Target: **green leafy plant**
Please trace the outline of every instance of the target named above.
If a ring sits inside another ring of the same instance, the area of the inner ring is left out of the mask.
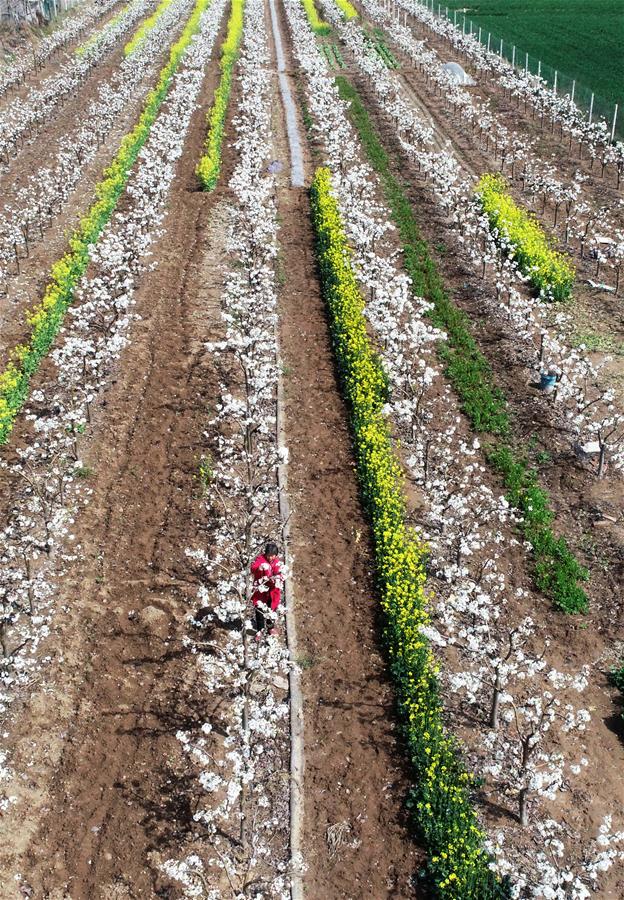
[[[610,679],[613,684],[624,694],[624,660],[621,665],[613,669],[610,674]]]
[[[488,459],[503,478],[508,498],[523,514],[522,532],[533,548],[536,562],[535,581],[537,588],[552,598],[556,606],[566,613],[585,613],[588,609],[588,597],[578,582],[587,581],[590,573],[576,560],[563,537],[557,538],[550,526],[554,517],[546,492],[539,486],[535,470],[529,468],[525,459],[520,458],[512,447],[502,444],[490,450]]]
[[[612,669],[609,676],[610,682],[622,693],[622,702],[624,705],[624,659],[619,666]],[[624,711],[621,716],[624,722]]]
[[[209,455],[203,455],[199,461],[198,470],[198,477],[202,487],[203,494],[206,495],[210,489],[214,476],[214,459]]]
[[[234,66],[238,55],[243,29],[244,0],[232,0],[231,12],[228,22],[227,33],[221,48],[220,77],[211,108],[207,116],[208,129],[203,153],[196,170],[203,191],[209,192],[215,189],[221,172],[222,148],[225,130],[225,124],[231,92]]]

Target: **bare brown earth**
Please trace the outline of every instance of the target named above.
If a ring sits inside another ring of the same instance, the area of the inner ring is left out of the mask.
[[[217,65],[211,65],[201,109],[194,114],[185,154],[172,192],[166,238],[158,247],[158,270],[145,278],[136,301],[141,320],[97,416],[97,424],[83,447],[85,461],[92,470],[93,503],[79,521],[82,559],[62,580],[62,594],[70,610],[48,649],[54,659],[46,678],[46,693],[61,701],[51,717],[49,703],[38,696],[16,723],[14,768],[30,771],[10,848],[4,842],[0,862],[2,897],[21,896],[5,875],[19,870],[36,897],[106,898],[153,897],[159,895],[158,851],[174,845],[190,826],[189,802],[179,782],[172,792],[174,770],[183,768],[175,732],[197,716],[181,640],[187,630],[184,619],[195,596],[197,579],[183,551],[197,540],[198,498],[194,480],[209,403],[214,402],[216,377],[202,344],[212,337],[212,316],[202,261],[211,256],[210,202],[195,190],[194,167],[203,138],[205,109],[212,96]],[[18,442],[27,436],[19,425],[14,438]],[[177,897],[173,888],[161,896]],[[46,366],[37,378],[46,379]]]
[[[369,531],[360,505],[346,410],[340,397],[331,350],[325,307],[318,286],[307,192],[289,187],[288,152],[281,115],[274,125],[277,151],[285,166],[279,178],[278,209],[280,220],[280,270],[284,281],[280,294],[281,336],[289,465],[289,490],[292,512],[291,529],[295,602],[304,705],[305,733],[304,890],[311,899],[417,896],[413,880],[423,855],[410,839],[403,812],[407,783],[394,723],[393,697],[379,643],[380,628]],[[334,853],[330,847],[328,829],[344,823],[343,842]],[[311,159],[307,158],[307,171],[312,174]]]

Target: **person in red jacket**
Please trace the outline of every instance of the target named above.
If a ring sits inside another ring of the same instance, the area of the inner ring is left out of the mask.
[[[276,618],[275,613],[281,601],[282,573],[282,565],[278,555],[278,547],[274,542],[268,542],[265,547],[263,554],[258,555],[251,565],[251,571],[254,582],[254,591],[251,598],[255,611],[257,632],[255,637],[258,642],[262,637],[263,631],[267,628],[270,635],[276,634],[275,622]]]

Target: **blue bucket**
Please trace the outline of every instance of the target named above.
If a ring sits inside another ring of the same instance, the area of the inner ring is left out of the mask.
[[[540,389],[545,392],[552,392],[555,387],[557,382],[557,378],[556,374],[546,373],[541,373],[540,382]]]

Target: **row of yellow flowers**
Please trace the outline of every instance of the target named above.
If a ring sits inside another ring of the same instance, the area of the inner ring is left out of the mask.
[[[566,257],[552,248],[546,235],[536,218],[517,206],[509,194],[506,181],[500,174],[486,174],[479,180],[476,190],[479,200],[492,228],[497,230],[504,244],[513,254],[519,265],[521,272],[528,277],[533,288],[546,300],[564,301],[570,298],[576,272]]]
[[[350,21],[358,16],[358,12],[348,0],[335,0],[336,4],[342,12],[346,21]]]
[[[435,658],[420,628],[428,621],[424,591],[427,548],[413,529],[405,525],[406,512],[402,472],[382,410],[389,389],[383,367],[367,333],[363,300],[353,271],[352,256],[331,185],[331,172],[325,167],[317,170],[310,193],[318,263],[324,297],[329,309],[333,344],[343,387],[350,410],[359,478],[373,533],[379,589],[385,617],[385,638],[396,689],[400,716],[414,776],[409,801],[414,823],[428,853],[427,875],[438,897],[483,900],[508,896],[508,887],[500,883],[489,868],[490,860],[483,847],[483,836],[470,800],[473,778],[463,767],[455,742],[444,730]]]
[[[303,5],[310,25],[315,34],[320,35],[328,35],[331,31],[331,27],[328,23],[321,19],[315,5],[314,0],[302,0]]]
[[[8,365],[0,375],[0,445],[7,441],[15,419],[27,396],[30,379],[49,350],[60,328],[66,311],[73,299],[75,289],[89,262],[89,248],[96,243],[103,229],[110,218],[125,187],[132,167],[149,134],[185,50],[198,29],[200,17],[212,0],[198,0],[181,36],[171,48],[168,61],[161,71],[156,85],[147,97],[138,123],[123,139],[114,159],[95,189],[96,199],[69,240],[69,249],[62,258],[53,265],[42,301],[27,313],[27,323],[30,329],[28,343],[13,348]]]
[[[196,173],[204,191],[212,191],[216,186],[220,175],[222,159],[222,146],[225,128],[225,123],[231,92],[234,66],[238,56],[243,30],[244,0],[232,0],[231,10],[226,37],[222,45],[220,65],[221,76],[215,94],[212,106],[207,116],[208,129],[204,147],[204,152],[197,166]]]
[[[132,37],[124,47],[124,53],[126,57],[132,54],[144,40],[149,32],[151,31],[160,17],[171,4],[174,0],[161,0],[154,13],[142,22]]]

